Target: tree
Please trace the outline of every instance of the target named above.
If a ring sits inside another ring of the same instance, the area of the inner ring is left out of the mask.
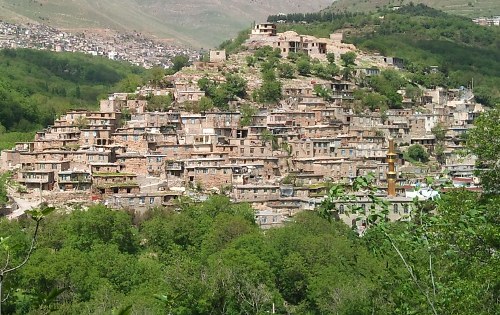
[[[422,94],[423,94],[421,89],[417,86],[410,85],[406,87],[405,92],[405,96],[409,98],[414,102],[416,102],[421,98]]]
[[[329,63],[330,64],[334,64],[335,62],[335,54],[333,53],[327,53],[326,56],[327,60]]]
[[[29,248],[23,260],[19,263],[13,266],[10,265],[11,261],[11,250],[8,244],[8,237],[0,237],[0,250],[3,250],[6,254],[6,259],[5,264],[1,263],[3,267],[0,270],[0,315],[2,314],[2,303],[4,302],[2,292],[3,284],[5,276],[13,272],[18,270],[23,267],[27,263],[31,256],[35,248],[36,243],[40,225],[41,220],[56,209],[52,207],[49,207],[44,204],[40,204],[39,208],[28,211],[27,212],[35,222],[35,226],[33,234],[30,244]]]
[[[263,81],[262,85],[256,92],[257,101],[264,103],[277,103],[281,99],[282,93],[282,84],[277,80],[275,75],[274,70],[268,70],[262,73]]]
[[[157,67],[154,67],[150,70],[149,79],[150,84],[154,86],[160,86],[163,79],[164,79],[165,75],[165,70],[161,67],[155,66]],[[133,88],[135,89],[138,87],[136,86]]]
[[[251,124],[252,120],[252,116],[256,114],[257,113],[257,109],[254,107],[250,105],[245,104],[240,108],[241,116],[240,125],[243,127],[248,126]]]
[[[294,66],[288,63],[280,63],[278,66],[278,72],[280,77],[289,79],[294,78],[295,74],[295,71]]]
[[[406,154],[407,158],[411,161],[417,161],[425,163],[429,161],[429,155],[423,146],[419,144],[414,144],[407,149]]]
[[[352,52],[346,52],[348,53],[341,54],[340,57],[343,63],[344,67],[352,66],[355,65],[356,57],[357,57],[356,53]]]
[[[247,66],[252,67],[254,66],[257,60],[256,59],[254,56],[246,56],[245,61],[246,59]]]
[[[315,85],[313,90],[317,96],[322,98],[327,101],[331,100],[332,98],[332,91],[329,89],[324,87],[324,86],[317,84],[319,85]]]
[[[170,93],[166,95],[154,95],[152,94],[148,96],[147,110],[150,111],[165,111],[169,109],[172,104],[173,100],[173,98],[171,94]]]
[[[307,76],[310,75],[311,71],[311,64],[309,60],[305,58],[300,58],[297,62],[296,64],[298,73],[303,76]]]
[[[173,58],[172,59],[172,69],[176,72],[180,71],[183,68],[189,65],[190,64],[189,57],[185,55],[177,55]]]
[[[205,112],[210,110],[213,109],[214,105],[213,101],[208,97],[204,96],[199,101],[199,108],[201,112]]]
[[[441,142],[445,140],[446,132],[446,130],[445,126],[441,123],[437,123],[431,130],[435,137],[438,142]]]
[[[500,126],[498,123],[500,120],[500,108],[496,108],[485,112],[474,121],[474,127],[467,134],[466,144],[471,153],[477,156],[476,171],[477,175],[480,176],[482,185],[485,191],[489,193],[496,193],[500,192]]]

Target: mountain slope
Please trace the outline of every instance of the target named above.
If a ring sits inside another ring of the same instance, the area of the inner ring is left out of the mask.
[[[186,0],[182,1],[166,0],[63,0],[0,0],[0,19],[18,22],[42,22],[56,27],[69,29],[76,28],[108,28],[120,30],[133,30],[154,35],[160,38],[170,38],[199,47],[211,47],[234,35],[243,28],[248,28],[253,21],[263,21],[269,14],[317,11],[331,4],[331,0],[302,1],[298,0],[275,0],[271,1],[255,0]]]
[[[381,53],[383,55],[404,58],[406,68],[411,74],[415,82],[428,87],[437,86],[446,86],[452,88],[463,86],[473,86],[476,99],[486,105],[492,106],[500,103],[500,27],[485,27],[474,24],[469,18],[446,13],[420,4],[403,6],[398,10],[385,10],[378,13],[340,14],[317,14],[303,17],[309,22],[306,24],[289,22],[278,26],[278,31],[294,30],[302,34],[318,36],[325,36],[339,29],[344,29],[344,42],[355,44],[361,50]],[[290,16],[270,16],[268,20],[273,21],[280,19],[290,21],[301,21],[301,17]],[[437,72],[431,71],[431,66],[438,66]]]
[[[472,17],[487,16],[500,15],[500,1],[496,0],[368,0],[337,0],[330,6],[328,10],[337,11],[365,12],[370,11],[374,11],[385,6],[400,6],[412,2],[415,4],[421,3],[431,7],[445,11],[450,13]]]

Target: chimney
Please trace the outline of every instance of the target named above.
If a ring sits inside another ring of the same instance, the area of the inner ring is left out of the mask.
[[[395,197],[396,195],[396,181],[395,162],[395,158],[397,155],[395,151],[394,144],[394,139],[391,137],[389,137],[389,149],[387,153],[388,170],[387,174],[387,178],[388,186],[387,193],[389,197]]]

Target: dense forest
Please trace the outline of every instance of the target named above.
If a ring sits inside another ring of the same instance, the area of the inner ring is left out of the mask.
[[[499,196],[484,196],[463,191],[448,192],[438,203],[416,204],[415,221],[384,224],[371,228],[361,239],[343,222],[325,219],[316,212],[303,212],[281,228],[263,231],[256,226],[253,211],[248,205],[231,203],[225,196],[214,196],[204,203],[179,202],[177,210],[156,209],[141,218],[122,211],[111,211],[102,206],[95,206],[85,211],[76,209],[69,214],[53,213],[42,221],[36,249],[26,265],[4,277],[4,293],[3,314],[115,314],[127,309],[134,314],[268,314],[274,309],[277,314],[498,314],[500,289],[498,264]],[[11,252],[11,265],[21,262],[29,248],[34,226],[32,219],[13,222],[2,220],[0,226],[2,267],[7,258],[5,248]],[[433,208],[440,213],[439,217],[428,215]]]
[[[500,102],[500,28],[477,26],[469,19],[449,14],[420,4],[415,6],[411,4],[394,11],[383,11],[373,14],[339,14],[323,13],[304,15],[291,15],[269,16],[270,21],[280,20],[286,22],[278,25],[278,31],[294,30],[300,33],[324,37],[339,29],[345,30],[345,41],[354,44],[362,50],[378,52],[384,55],[403,58],[407,69],[414,81],[428,87],[437,85],[454,88],[474,85],[474,92],[481,103],[491,106]],[[437,66],[437,73],[429,71],[431,66]]]
[[[97,108],[99,98],[117,90],[133,90],[146,77],[144,69],[124,63],[77,53],[59,53],[22,49],[15,50],[5,49],[0,51],[0,140],[2,144],[0,148],[4,148],[11,143],[11,138],[22,140],[23,136],[32,138],[33,134],[28,133],[42,128],[53,122],[56,116],[72,108]],[[5,132],[17,132],[12,134]]]

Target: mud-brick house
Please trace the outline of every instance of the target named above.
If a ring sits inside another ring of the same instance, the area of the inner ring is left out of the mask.
[[[21,161],[20,156],[20,152],[16,150],[3,150],[1,151],[0,160],[0,170],[11,170],[19,165]]]
[[[252,39],[257,38],[255,39],[259,39],[262,37],[276,36],[277,34],[277,28],[276,24],[272,23],[261,23],[255,25],[251,32],[250,37]]]
[[[145,210],[150,208],[159,207],[170,207],[175,205],[175,200],[183,193],[172,191],[158,191],[156,192],[147,192],[124,194],[114,194],[105,198],[104,202],[108,207],[120,209],[126,208],[130,208],[136,210]]]
[[[242,201],[254,202],[255,201],[274,200],[279,199],[280,195],[280,189],[278,185],[253,185],[237,185],[233,186],[232,194],[231,197],[237,200]]]
[[[132,173],[140,175],[148,175],[147,163],[147,159],[144,154],[134,153],[129,153],[118,154],[116,157],[116,162],[121,166],[123,171],[128,173]]]
[[[27,189],[31,189],[52,190],[54,187],[55,181],[54,170],[21,170],[18,174],[18,182],[24,185]]]
[[[117,129],[115,133],[113,133],[112,138],[112,143],[126,147],[128,151],[132,152],[145,153],[148,151],[148,143],[149,142],[145,141],[146,136],[145,131],[145,127],[128,127]]]
[[[90,146],[94,145],[99,146],[104,146],[113,144],[112,136],[113,130],[110,126],[102,125],[96,125],[94,126],[90,126],[87,128],[82,128],[80,135],[79,142],[78,142],[80,146]]]
[[[286,218],[283,214],[276,212],[271,209],[267,210],[262,210],[257,212],[256,215],[256,221],[260,228],[263,229],[269,229],[274,227],[278,227],[283,225]]]
[[[165,174],[164,169],[165,171],[165,164],[168,160],[168,156],[164,154],[156,153],[158,152],[154,152],[151,154],[146,154],[147,171],[149,176],[153,176],[163,178]]]
[[[104,195],[113,194],[119,194],[140,193],[140,188],[137,182],[137,175],[133,173],[93,173],[92,176],[93,182],[92,182],[94,190],[99,193]]]
[[[218,188],[232,185],[233,181],[232,179],[233,175],[233,166],[229,165],[194,165],[192,164],[185,167],[185,173],[187,178],[187,182],[193,185],[202,185],[204,189],[209,189],[214,187]]]
[[[58,177],[57,182],[59,189],[63,191],[80,190],[89,190],[92,185],[92,180],[90,172],[84,171],[76,171],[71,170],[67,171],[63,171],[58,173]]]
[[[116,163],[101,163],[97,162],[95,163],[89,163],[90,165],[90,169],[92,174],[101,172],[108,173],[117,173],[121,171],[122,167],[120,164]]]

